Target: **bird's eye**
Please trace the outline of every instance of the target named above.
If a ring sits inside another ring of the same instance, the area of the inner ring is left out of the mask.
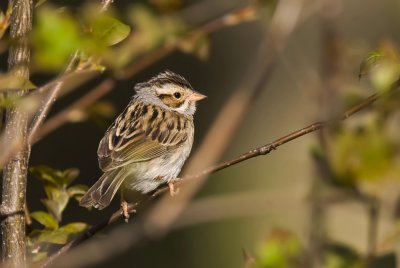
[[[178,99],[181,97],[181,93],[177,92],[175,92],[174,95],[175,98]]]

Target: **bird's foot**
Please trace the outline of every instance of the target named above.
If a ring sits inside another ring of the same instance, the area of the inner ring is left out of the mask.
[[[173,182],[169,182],[168,184],[170,192],[171,197],[172,197],[176,196],[179,192],[179,188],[175,189],[174,184]]]
[[[128,203],[125,201],[121,201],[121,205],[120,203],[121,209],[121,213],[123,216],[126,223],[128,223],[128,222],[130,215],[128,211]]]

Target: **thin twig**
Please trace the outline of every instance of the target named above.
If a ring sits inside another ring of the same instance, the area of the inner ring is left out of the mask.
[[[168,43],[156,50],[149,53],[130,66],[119,72],[116,75],[118,79],[124,80],[129,78],[146,68],[154,63],[167,56],[178,49],[182,43],[186,42],[192,38],[194,34],[201,32],[204,34],[209,34],[218,31],[224,27],[233,25],[244,21],[250,18],[254,15],[255,9],[254,5],[247,5],[215,19],[210,21],[199,27],[191,31],[190,31],[181,38],[177,40],[173,43]]]
[[[81,110],[88,106],[92,104],[106,94],[111,91],[115,83],[112,79],[106,79],[101,83],[97,86],[88,92],[88,93],[81,97],[67,108],[58,113],[46,121],[36,134],[36,137],[33,138],[33,142],[36,142],[46,135],[53,131],[62,125],[69,121],[71,115],[74,111]]]

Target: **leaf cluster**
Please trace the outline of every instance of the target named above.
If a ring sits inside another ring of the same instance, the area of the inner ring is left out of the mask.
[[[81,232],[87,229],[88,225],[82,222],[72,222],[61,226],[62,215],[71,199],[79,201],[87,190],[88,186],[79,184],[75,185],[71,185],[73,181],[79,176],[79,170],[74,168],[63,170],[64,171],[53,169],[47,166],[36,166],[29,169],[30,173],[42,182],[45,190],[46,198],[41,200],[47,211],[35,211],[30,214],[31,218],[37,222],[43,227],[40,229],[35,229],[30,232],[28,236],[28,244],[33,257],[33,261],[37,261],[47,256],[47,252],[49,247],[54,244],[61,245],[66,244],[70,236]]]

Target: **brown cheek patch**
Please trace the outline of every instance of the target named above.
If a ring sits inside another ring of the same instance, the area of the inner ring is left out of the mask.
[[[180,107],[183,103],[184,101],[183,99],[179,100],[170,95],[161,95],[159,96],[163,103],[168,106],[172,108],[176,108]]]

